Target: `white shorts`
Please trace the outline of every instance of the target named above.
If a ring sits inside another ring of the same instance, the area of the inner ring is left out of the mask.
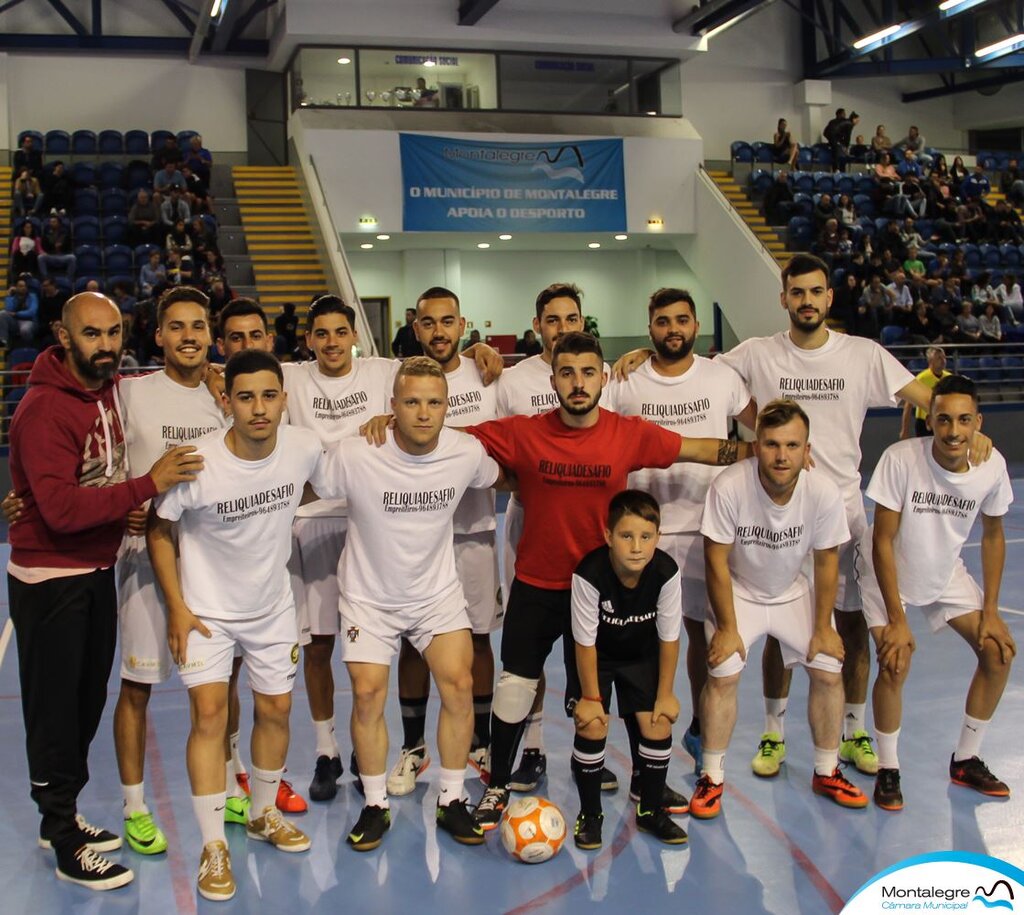
[[[952,619],[981,610],[983,603],[983,591],[967,570],[959,557],[954,566],[952,576],[938,600],[920,607],[932,632],[938,632]],[[863,612],[869,629],[888,625],[888,617],[881,592],[874,573],[869,532],[862,540],[858,552],[858,569],[861,575],[860,588],[863,598]]]
[[[708,603],[705,576],[703,536],[698,532],[687,532],[663,533],[659,541],[659,548],[670,555],[676,561],[681,573],[682,599],[682,612],[684,617],[699,622],[705,622]]]
[[[502,574],[502,601],[504,609],[507,610],[508,601],[515,573],[516,551],[523,532],[524,514],[521,503],[513,493],[508,500],[505,516],[503,555],[504,566]]]
[[[296,519],[293,526],[293,552],[290,570],[299,621],[300,644],[307,645],[312,635],[334,636],[339,633],[339,607],[338,564],[346,538],[348,518],[323,516]]]
[[[279,605],[260,617],[234,621],[202,619],[211,634],[209,640],[197,631],[191,631],[188,641],[185,664],[178,667],[180,675],[186,687],[191,688],[208,683],[229,682],[236,645],[240,650],[247,670],[250,686],[255,692],[267,695],[287,694],[293,689],[299,655],[295,609],[290,594]]]
[[[834,608],[843,612],[856,612],[862,610],[862,599],[855,567],[856,546],[868,526],[862,497],[846,504],[847,523],[851,533],[851,539],[839,547],[839,565],[838,588]]]
[[[473,633],[479,635],[488,634],[500,628],[504,614],[499,583],[499,573],[495,531],[486,531],[473,534],[456,534],[454,538],[454,549],[456,569],[467,603],[467,610]]]
[[[784,665],[789,669],[797,665],[838,673],[842,670],[841,662],[831,656],[819,653],[808,663],[806,657],[813,632],[814,604],[811,588],[807,586],[798,598],[785,603],[773,604],[756,603],[734,594],[734,606],[739,633],[748,655],[755,642],[763,636],[771,635],[779,641]],[[737,651],[717,667],[709,669],[709,675],[716,677],[732,676],[742,671],[746,663]],[[709,607],[708,618],[705,622],[705,632],[709,644],[716,630],[713,613]]]
[[[342,594],[340,598],[341,639],[341,657],[344,662],[359,662],[389,665],[398,652],[404,636],[421,655],[428,647],[435,635],[471,628],[461,585],[447,595],[429,605],[403,610],[386,610],[350,601]]]
[[[168,680],[174,668],[168,644],[166,611],[156,584],[155,576],[147,551],[144,538],[128,538],[118,558],[116,569],[118,593],[118,611],[121,657],[121,677],[128,681],[145,684],[159,684]]]

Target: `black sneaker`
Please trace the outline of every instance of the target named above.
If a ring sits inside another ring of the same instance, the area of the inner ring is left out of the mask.
[[[650,812],[641,812],[638,806],[636,814],[636,826],[641,831],[653,835],[661,842],[672,845],[679,845],[688,843],[687,833],[679,825],[675,823],[664,809]]]
[[[122,837],[113,833],[88,823],[81,814],[76,814],[75,819],[77,830],[77,835],[69,839],[68,845],[75,848],[84,845],[97,852],[108,852],[117,850],[122,847]],[[50,838],[40,835],[38,842],[40,848],[49,849],[53,847]]]
[[[311,800],[318,801],[330,801],[337,795],[337,780],[343,773],[343,768],[340,757],[330,757],[322,755],[317,758],[314,775],[309,787],[308,793]]]
[[[574,842],[577,847],[584,850],[593,850],[602,847],[602,836],[603,814],[587,815],[581,812],[576,818],[574,830]]]
[[[385,808],[367,805],[363,807],[359,818],[345,840],[357,851],[364,852],[374,850],[381,844],[384,835],[390,827],[391,823],[390,811]]]
[[[675,790],[666,784],[663,791],[662,800],[662,810],[671,815],[683,815],[689,812],[689,802],[686,796]],[[629,800],[634,803],[640,802],[639,774],[634,774],[631,778],[629,794]]]
[[[547,766],[546,755],[537,749],[524,749],[519,766],[512,774],[508,786],[510,790],[518,793],[529,792],[536,789],[541,779],[545,776]]]
[[[132,870],[105,858],[87,845],[81,845],[74,853],[58,854],[58,863],[56,869],[56,875],[58,879],[76,884],[96,890],[106,890],[118,888],[131,882],[135,878]]]
[[[979,757],[973,756],[969,759],[956,761],[951,754],[949,771],[951,781],[955,784],[971,788],[985,795],[995,797],[1007,797],[1011,794],[1007,785],[995,777]]]
[[[603,767],[601,774],[601,790],[607,792],[614,792],[618,790],[619,784],[617,776],[615,773],[606,767]]]
[[[894,768],[880,768],[877,773],[873,795],[875,805],[885,810],[896,811],[903,809],[904,803],[901,788],[899,770]]]
[[[495,828],[499,825],[503,812],[509,803],[510,791],[503,788],[489,787],[485,791],[475,809],[473,815],[473,821],[486,832]]]
[[[438,805],[436,812],[437,825],[446,831],[458,842],[465,845],[479,845],[485,843],[485,834],[483,828],[476,823],[467,809],[464,801],[456,800],[445,806]]]

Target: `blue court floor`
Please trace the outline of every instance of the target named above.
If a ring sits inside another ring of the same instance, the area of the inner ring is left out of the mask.
[[[690,834],[690,846],[668,847],[636,831],[625,790],[605,797],[605,846],[600,852],[580,853],[569,841],[555,860],[533,867],[511,861],[493,832],[484,847],[465,849],[434,829],[436,760],[411,796],[392,800],[393,827],[380,850],[363,855],[351,851],[343,841],[362,804],[347,771],[337,798],[295,818],[314,841],[307,855],[284,855],[264,844],[248,842],[241,827],[227,827],[239,893],[226,905],[199,900],[193,888],[200,848],[184,763],[188,718],[186,692],[175,680],[153,692],[146,780],[148,801],[172,844],[167,854],[150,860],[127,850],[115,854],[136,870],[136,882],[116,892],[96,893],[56,881],[53,855],[36,847],[38,817],[29,799],[15,650],[11,644],[0,670],[0,913],[233,912],[571,912],[595,902],[604,912],[797,913],[834,913],[875,872],[913,854],[949,849],[985,852],[1024,867],[1024,676],[1020,659],[984,746],[984,758],[1015,793],[1009,800],[990,800],[948,783],[947,764],[958,733],[973,655],[950,630],[932,637],[915,617],[918,648],[907,692],[900,750],[906,807],[902,813],[843,810],[811,793],[812,749],[805,717],[806,679],[797,672],[787,718],[788,759],[776,780],[761,781],[748,768],[763,723],[757,648],[742,682],[739,718],[728,763],[724,815],[708,823],[680,819]],[[578,801],[568,773],[573,730],[559,711],[564,675],[553,655],[548,667],[549,715],[545,729],[550,775],[539,791],[562,808],[571,827]],[[91,754],[92,777],[79,806],[90,821],[114,829],[122,805],[111,736],[111,716],[118,686],[115,661],[107,712]],[[1000,605],[1019,644],[1024,644],[1024,482],[1017,480],[1016,502],[1006,520],[1008,555]],[[288,776],[303,795],[311,775],[314,741],[304,690],[296,688]],[[689,795],[694,782],[691,759],[677,744],[690,711],[684,672],[676,678],[683,709],[669,781]],[[621,725],[611,733],[608,763],[628,785],[628,746]],[[340,733],[350,707],[346,676],[337,671]],[[974,540],[964,553],[968,566],[980,577],[979,547]],[[399,710],[394,697],[388,715],[392,736],[400,744]],[[870,794],[872,780],[854,773],[849,776]],[[433,734],[438,705],[432,700],[427,735]],[[251,722],[251,702],[243,693],[243,722]],[[467,783],[474,802],[483,789],[475,778]],[[346,767],[351,743],[341,740]]]

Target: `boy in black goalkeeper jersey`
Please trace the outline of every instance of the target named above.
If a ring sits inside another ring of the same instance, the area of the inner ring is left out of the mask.
[[[657,547],[661,515],[657,501],[646,492],[625,489],[610,500],[604,545],[584,557],[572,577],[571,616],[577,670],[568,672],[567,708],[573,715],[576,727],[572,766],[582,806],[575,825],[574,841],[582,850],[601,847],[602,808],[600,794],[611,694],[614,687],[620,716],[635,715],[641,733],[639,795],[636,815],[638,828],[669,844],[687,843],[687,833],[673,821],[662,802],[671,750],[671,727],[679,715],[679,703],[672,691],[679,651],[681,620],[681,578],[676,562]]]

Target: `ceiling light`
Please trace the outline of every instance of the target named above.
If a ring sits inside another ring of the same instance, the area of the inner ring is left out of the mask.
[[[351,63],[351,58],[343,56],[337,59],[337,63],[341,65],[347,65]]]
[[[427,59],[423,61],[423,67],[432,67],[436,66],[436,61],[431,59]]]
[[[364,243],[360,245],[360,248],[366,250],[372,249],[375,246],[371,243]]]
[[[623,241],[628,239],[628,235],[624,234],[618,234],[613,237],[617,241]]]
[[[746,12],[734,17],[719,25],[709,30],[703,34],[703,39],[708,40],[723,32],[739,22],[742,19],[746,17]]]
[[[869,35],[863,37],[854,42],[853,47],[858,50],[873,44],[896,33],[902,28],[902,24],[894,24]]]
[[[499,240],[505,241],[510,240],[512,239],[512,235],[508,234],[501,234],[503,235],[499,235]]]
[[[478,249],[488,249],[490,246],[490,244],[486,242],[482,242],[477,244]]]
[[[975,52],[975,57],[984,57],[1002,51],[1008,52],[1013,49],[1016,44],[1024,43],[1024,33],[1014,35],[980,49]]]
[[[588,248],[593,249],[597,249],[601,247],[600,243],[596,242],[590,242],[592,243],[588,243]]]
[[[388,234],[379,234],[376,236],[377,240],[384,241],[390,240],[391,236]]]

